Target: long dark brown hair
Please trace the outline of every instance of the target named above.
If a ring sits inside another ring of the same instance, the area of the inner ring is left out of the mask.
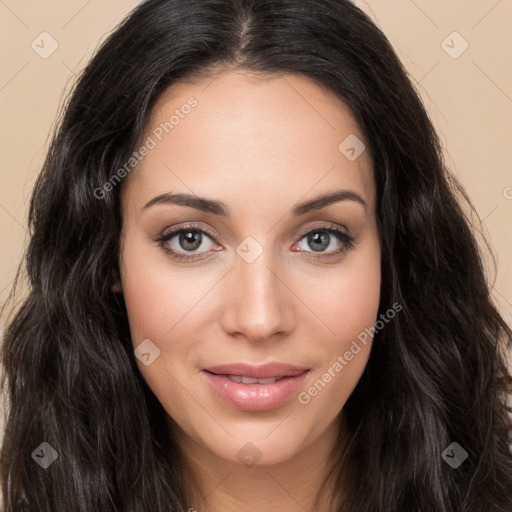
[[[471,217],[476,214],[471,202],[445,164],[439,139],[414,87],[386,37],[365,14],[348,0],[149,0],[141,3],[104,42],[75,84],[67,102],[31,198],[28,222],[31,237],[11,295],[11,300],[25,271],[29,288],[9,317],[2,348],[3,384],[8,401],[6,426],[0,460],[0,478],[5,512],[180,511],[189,509],[184,500],[184,474],[179,447],[168,434],[163,408],[144,381],[135,362],[122,295],[110,291],[119,256],[121,186],[115,186],[99,200],[97,191],[122,167],[136,147],[152,105],[162,90],[187,76],[212,76],[213,70],[240,69],[266,73],[292,72],[307,76],[337,95],[350,109],[365,136],[374,161],[379,231],[382,242],[381,314],[397,302],[404,309],[375,336],[367,367],[344,408],[352,436],[345,452],[333,455],[331,483],[341,489],[341,457],[346,457],[352,467],[341,512],[510,512],[512,508],[512,423],[508,401],[512,388],[512,378],[506,365],[506,350],[512,348],[512,333],[492,301]],[[58,459],[44,470],[35,460],[44,441],[58,452]],[[443,453],[455,441],[468,455],[456,469],[448,463]]]

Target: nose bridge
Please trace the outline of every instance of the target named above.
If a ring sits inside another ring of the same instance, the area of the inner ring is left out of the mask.
[[[243,241],[238,248],[230,278],[226,292],[228,295],[223,313],[224,328],[227,332],[244,334],[248,338],[254,340],[265,340],[275,333],[288,330],[291,326],[292,312],[290,293],[280,280],[279,275],[272,257],[273,251],[269,248],[265,250],[259,249],[259,254],[254,259],[256,247],[250,239],[245,245]]]

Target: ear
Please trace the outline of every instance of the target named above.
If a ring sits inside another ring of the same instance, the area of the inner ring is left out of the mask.
[[[112,279],[113,283],[111,287],[111,291],[115,293],[122,293],[122,287],[118,272],[116,268],[115,267],[112,271]]]

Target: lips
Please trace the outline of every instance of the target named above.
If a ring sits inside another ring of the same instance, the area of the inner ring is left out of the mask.
[[[260,365],[253,365],[245,363],[234,363],[205,368],[204,370],[217,375],[232,376],[248,377],[260,379],[289,377],[299,375],[310,368],[304,367],[299,367],[284,363],[273,362]]]
[[[289,400],[292,395],[298,391],[305,381],[309,372],[309,368],[294,366],[282,363],[270,363],[258,366],[242,363],[235,363],[207,368],[203,370],[206,381],[216,396],[228,405],[237,409],[252,412],[274,409]]]

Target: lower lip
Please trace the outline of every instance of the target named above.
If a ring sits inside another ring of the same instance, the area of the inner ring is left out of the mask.
[[[220,397],[227,404],[237,409],[251,412],[271,410],[278,407],[287,401],[292,395],[298,391],[303,384],[309,372],[307,371],[295,376],[285,377],[280,380],[270,384],[246,384],[234,382],[226,377],[203,371],[208,383],[218,397]]]

